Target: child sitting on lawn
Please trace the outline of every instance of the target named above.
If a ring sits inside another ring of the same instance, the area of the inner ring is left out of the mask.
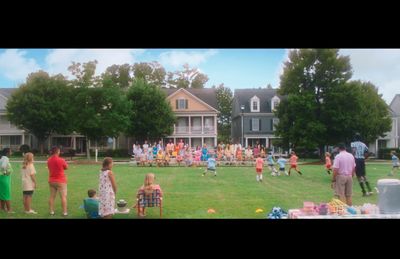
[[[145,195],[151,195],[155,189],[160,191],[160,198],[162,201],[162,196],[163,196],[161,188],[158,184],[154,184],[155,176],[153,173],[147,173],[145,177],[144,185],[142,185],[139,189],[137,193],[137,199],[139,199],[139,194],[143,192],[143,190]],[[139,202],[138,206],[139,214],[140,217],[144,217],[145,216],[144,209],[145,204],[140,204]]]
[[[164,166],[169,166],[170,160],[170,155],[167,153],[166,152],[164,159]]]
[[[92,189],[88,190],[88,198],[85,198],[83,202],[85,211],[88,219],[96,219],[100,218],[99,211],[99,199],[97,198],[96,191]]]

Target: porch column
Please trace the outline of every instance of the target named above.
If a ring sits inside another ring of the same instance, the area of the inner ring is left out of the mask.
[[[217,147],[217,137],[215,137],[214,140],[214,147]]]
[[[246,149],[248,146],[248,139],[247,138],[243,138],[245,139]]]
[[[114,136],[113,141],[113,150],[117,149],[116,148],[116,139]]]
[[[266,143],[266,148],[270,148],[268,140],[270,139],[266,138],[265,137]]]
[[[73,147],[72,147],[75,151],[76,149],[76,136],[73,136],[72,139]]]
[[[202,134],[204,134],[204,116],[201,117],[202,121],[201,126],[202,130]]]
[[[375,151],[377,157],[379,155],[378,144],[378,139],[376,139],[376,144],[375,142],[376,148],[375,146],[376,150]]]
[[[189,132],[188,130],[189,134],[191,134],[191,117],[189,114],[188,120],[189,120],[188,124],[189,128]]]
[[[189,137],[189,141],[188,142],[189,148],[191,148],[191,137]]]
[[[214,116],[214,131],[217,136],[217,116]]]
[[[204,138],[202,136],[201,141],[201,147],[203,147],[204,143]]]
[[[21,137],[21,145],[25,144],[25,134],[22,134]]]

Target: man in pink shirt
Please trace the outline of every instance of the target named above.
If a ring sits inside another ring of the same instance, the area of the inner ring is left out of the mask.
[[[347,205],[352,206],[352,187],[353,183],[352,179],[355,174],[355,160],[353,155],[346,151],[344,144],[339,144],[339,149],[340,153],[335,157],[333,167],[333,173],[332,186],[335,190],[335,195],[339,197],[340,200],[347,203]]]
[[[53,155],[48,159],[47,164],[49,172],[49,178],[50,196],[49,203],[50,211],[50,215],[54,215],[54,201],[58,192],[60,193],[63,212],[63,216],[68,216],[67,209],[67,180],[64,172],[68,167],[68,166],[65,160],[59,157],[60,151],[59,147],[53,147],[51,151]]]

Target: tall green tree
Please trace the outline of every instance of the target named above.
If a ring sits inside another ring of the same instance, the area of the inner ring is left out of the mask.
[[[165,79],[166,81],[166,72],[163,66],[157,62],[143,62],[139,63],[135,63],[132,68],[134,74],[134,78],[143,80],[147,83],[155,85],[160,87],[165,85],[166,84]]]
[[[130,102],[132,107],[129,112],[129,125],[126,132],[127,135],[139,139],[152,139],[161,138],[166,136],[172,134],[174,124],[176,119],[171,107],[166,98],[166,94],[161,89],[155,85],[146,83],[143,79],[135,79],[127,94],[127,97]]]
[[[196,68],[191,68],[188,64],[184,64],[186,65],[183,65],[183,70],[180,71],[170,72],[166,75],[168,76],[167,80],[168,84],[172,87],[179,88],[204,88],[204,86],[207,82],[209,80],[208,76],[202,73]]]
[[[348,81],[351,77],[350,57],[339,56],[337,49],[305,49],[290,51],[289,60],[285,63],[284,72],[281,78],[279,93],[287,97],[281,101],[276,112],[279,119],[277,127],[277,134],[282,137],[284,142],[294,147],[314,148],[319,147],[321,152],[325,145],[333,145],[343,141],[349,143],[356,132],[360,132],[366,141],[372,141],[390,130],[391,124],[387,106],[378,93],[377,87],[370,83],[365,83],[358,81]]]
[[[42,70],[29,75],[25,83],[18,88],[9,99],[6,106],[7,116],[11,123],[22,129],[26,130],[33,134],[38,140],[41,154],[43,154],[43,147],[44,143],[50,135],[54,133],[63,134],[70,134],[73,129],[73,123],[71,119],[74,115],[70,101],[73,95],[73,90],[64,76],[60,75],[52,76]]]
[[[216,90],[216,95],[219,113],[218,116],[218,142],[222,141],[226,143],[230,141],[231,137],[231,128],[232,120],[231,116],[232,114],[232,110],[233,94],[230,88],[224,86],[224,84],[221,84],[217,87],[213,86]]]
[[[362,135],[364,141],[370,143],[380,136],[384,136],[385,133],[391,130],[391,124],[392,120],[390,116],[389,109],[387,105],[380,95],[376,86],[369,82],[355,81],[350,81],[339,88],[330,98],[325,101],[325,105],[326,123],[330,126],[328,130],[330,137],[330,145],[342,141],[349,144],[357,131]]]
[[[281,136],[286,143],[291,143],[292,147],[296,147],[300,146],[308,148],[318,147],[321,149],[328,143],[330,138],[328,129],[331,125],[327,124],[325,115],[324,102],[336,94],[336,91],[348,81],[352,75],[349,57],[339,55],[337,49],[303,49],[299,50],[292,50],[289,54],[289,59],[284,65],[284,71],[281,77],[279,93],[288,97],[280,103],[276,112],[279,119],[277,127],[277,135]],[[339,136],[343,137],[343,133]]]
[[[113,65],[107,68],[105,72],[101,75],[103,86],[107,86],[116,87],[123,89],[127,89],[131,83],[132,79],[131,74],[132,67],[128,64],[124,64],[122,65]]]
[[[74,121],[75,131],[86,136],[87,140],[86,150],[88,159],[90,159],[90,153],[89,146],[91,141],[94,142],[106,137],[118,137],[120,133],[125,131],[129,122],[129,118],[128,114],[131,108],[129,103],[118,82],[108,81],[103,77],[108,77],[107,73],[103,74],[101,78],[95,76],[96,66],[96,62],[89,62],[82,65],[75,63],[68,69],[77,77],[70,82],[74,85],[74,94],[72,99],[74,114],[72,120]],[[106,87],[101,83],[107,81]]]

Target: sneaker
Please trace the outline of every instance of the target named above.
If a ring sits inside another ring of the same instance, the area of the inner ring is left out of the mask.
[[[62,214],[64,217],[69,215],[68,214],[67,212]]]
[[[49,215],[54,216],[55,214],[55,212],[53,211],[49,213],[51,214]]]
[[[26,214],[38,214],[36,211],[32,210],[28,211],[25,211]]]

